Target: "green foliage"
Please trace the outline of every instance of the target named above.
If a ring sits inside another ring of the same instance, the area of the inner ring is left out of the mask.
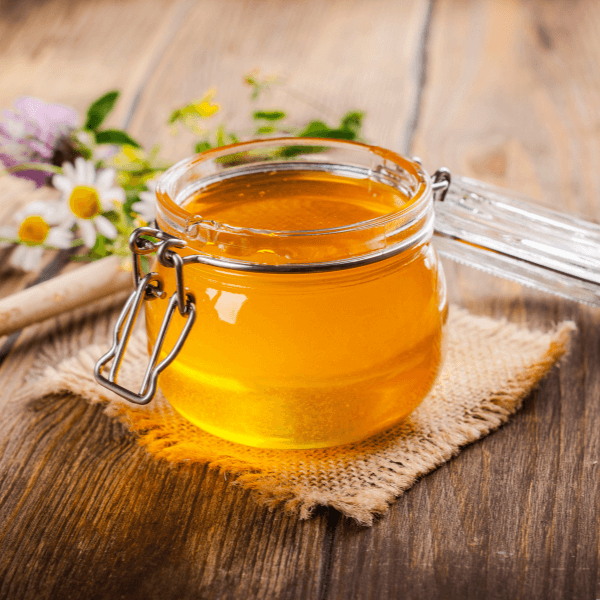
[[[220,124],[213,133],[214,141],[211,142],[209,131],[209,136],[196,143],[193,150],[197,153],[203,152],[210,149],[240,142],[239,137],[234,133],[227,130],[225,124]]]
[[[220,125],[217,129],[216,134],[216,144],[219,148],[220,147],[227,145],[226,136],[225,126],[224,125]]]
[[[198,153],[203,152],[212,148],[212,146],[209,141],[205,140],[200,142],[196,143],[195,148],[194,147],[196,153]]]
[[[220,110],[220,105],[213,103],[213,98],[217,90],[211,89],[201,98],[193,101],[173,111],[168,119],[168,123],[173,125],[180,122],[195,132],[199,129],[199,123],[204,120],[208,119]]]
[[[328,150],[326,146],[299,146],[286,146],[280,150],[279,155],[284,158],[292,158],[299,155],[308,153],[312,154]]]
[[[352,111],[347,113],[341,118],[339,126],[335,127],[331,127],[321,120],[314,120],[308,123],[301,131],[296,133],[297,137],[309,138],[336,139],[352,141],[359,141],[361,138],[362,122],[364,117],[364,113],[359,111]],[[322,152],[326,150],[325,146],[299,146],[289,146],[282,149],[279,155],[285,158],[292,158],[301,154]]]
[[[285,118],[286,114],[284,111],[276,110],[271,111],[255,111],[252,116],[254,120],[261,120],[276,121]]]
[[[355,132],[357,137],[359,137],[361,133],[363,121],[365,113],[361,111],[350,111],[343,116],[340,123],[340,128],[346,130],[350,130]]]
[[[299,128],[288,125],[289,116],[285,110],[277,109],[262,109],[251,111],[251,118],[257,125],[252,129],[239,134],[229,130],[224,122],[210,128],[198,126],[201,120],[204,124],[206,119],[220,110],[220,106],[212,102],[216,92],[213,88],[207,92],[202,99],[191,103],[174,111],[169,118],[169,124],[181,122],[199,136],[194,145],[194,151],[198,153],[244,140],[266,137],[284,137],[291,136],[360,141],[364,113],[360,111],[350,111],[343,115],[338,125],[332,126],[320,119],[316,119]],[[256,71],[245,76],[245,81],[252,89],[250,99],[255,100],[275,82],[275,78],[260,78]],[[299,146],[286,149],[286,155],[292,156],[306,152],[306,147]]]
[[[298,133],[298,137],[312,137],[330,139],[337,139],[353,141],[360,139],[362,124],[364,113],[357,111],[352,111],[343,116],[338,127],[332,128],[322,121],[316,120],[310,122],[302,131]]]
[[[111,244],[111,240],[105,236],[97,232],[95,245],[89,250],[88,255],[91,260],[97,260],[111,254],[110,250]]]
[[[251,100],[257,100],[262,93],[270,88],[272,84],[276,81],[277,77],[269,77],[261,79],[257,70],[246,75],[244,78],[244,82],[252,88],[251,96]]]
[[[127,145],[137,148],[141,148],[140,144],[131,138],[125,131],[114,129],[110,129],[108,130],[98,131],[95,135],[95,140],[97,144],[104,144]]]
[[[120,93],[115,90],[107,93],[92,103],[88,109],[86,121],[84,128],[91,131],[96,131],[100,126],[108,115],[113,109],[116,103]]]

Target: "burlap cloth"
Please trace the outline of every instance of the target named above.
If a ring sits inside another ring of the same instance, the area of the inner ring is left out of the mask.
[[[255,449],[225,441],[201,430],[180,417],[160,395],[145,408],[128,403],[96,384],[92,374],[95,361],[108,347],[109,343],[85,348],[79,354],[43,371],[43,375],[24,390],[21,399],[25,401],[55,393],[71,392],[91,402],[106,404],[106,414],[122,421],[152,456],[172,462],[207,463],[212,467],[234,474],[239,485],[254,490],[261,501],[271,506],[280,505],[306,519],[316,505],[330,505],[361,524],[370,525],[375,515],[385,512],[392,501],[421,477],[456,455],[463,446],[481,438],[507,421],[531,390],[565,352],[573,324],[565,321],[550,332],[532,331],[520,326],[473,315],[453,306],[449,315],[446,361],[441,376],[429,396],[409,418],[392,429],[359,443],[328,449],[292,451]],[[129,385],[139,380],[147,361],[145,334],[139,330],[132,339],[120,375],[120,382]]]

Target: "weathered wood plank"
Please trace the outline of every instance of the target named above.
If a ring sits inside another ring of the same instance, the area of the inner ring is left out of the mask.
[[[38,597],[55,598],[165,598],[199,598],[279,597],[292,589],[295,597],[315,597],[319,574],[313,563],[320,549],[319,521],[300,523],[294,518],[257,506],[248,493],[228,492],[231,483],[217,473],[209,473],[201,467],[169,467],[147,456],[121,426],[102,415],[98,407],[91,407],[73,398],[48,398],[14,414],[9,429],[12,441],[0,457],[0,465],[22,465],[2,482],[5,491],[0,502],[2,548],[0,596],[4,598]]]
[[[2,55],[0,74],[3,84],[0,90],[0,107],[9,107],[18,95],[33,95],[50,102],[61,102],[83,111],[91,101],[104,92],[116,88],[122,90],[122,99],[111,119],[111,123],[121,125],[126,118],[131,106],[143,87],[154,64],[177,29],[188,6],[183,0],[131,0],[127,2],[116,0],[101,0],[94,2],[70,2],[66,0],[54,0],[49,2],[9,2],[0,16],[0,51]]]
[[[599,423],[600,312],[539,294],[469,269],[446,263],[452,298],[475,311],[544,327],[563,319],[575,319],[580,330],[570,355],[559,370],[552,373],[526,403],[522,412],[501,430],[469,448],[408,492],[373,530],[359,535],[349,523],[337,528],[331,587],[331,598],[598,598],[599,515],[597,464],[600,459],[597,431]],[[579,167],[594,161],[598,155],[596,99],[600,90],[600,78],[596,77],[600,14],[593,2],[456,2],[448,0],[435,3],[430,32],[426,84],[413,150],[433,169],[445,164],[456,172],[529,193],[548,205],[575,210],[592,217],[600,215],[599,184],[594,168],[579,174]],[[370,573],[367,578],[359,568],[368,561]]]
[[[365,134],[372,142],[396,148],[406,136],[405,123],[412,113],[418,93],[419,74],[417,70],[422,32],[428,16],[428,2],[415,0],[408,2],[342,0],[287,2],[268,0],[258,4],[250,0],[210,0],[195,5],[157,67],[140,101],[140,107],[131,124],[133,133],[148,144],[161,139],[165,155],[181,159],[192,151],[191,139],[185,136],[171,137],[165,135],[165,120],[174,108],[202,94],[211,87],[216,87],[228,126],[244,131],[248,129],[251,106],[246,100],[250,92],[243,82],[243,75],[258,67],[263,74],[279,75],[285,83],[284,90],[275,89],[265,100],[274,107],[288,107],[298,126],[310,118],[324,118],[332,122],[349,109],[364,109],[368,116]],[[307,98],[315,107],[293,96]],[[227,14],[227,26],[221,19]]]

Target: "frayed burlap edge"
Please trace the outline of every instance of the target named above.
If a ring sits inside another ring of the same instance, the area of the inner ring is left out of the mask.
[[[565,353],[574,324],[566,321],[549,332],[532,331],[510,323],[472,315],[453,306],[449,316],[447,360],[442,375],[429,396],[411,416],[396,427],[364,441],[342,447],[305,451],[262,450],[231,443],[204,432],[180,417],[161,396],[145,407],[131,405],[98,385],[92,375],[95,362],[107,346],[90,346],[55,367],[46,367],[41,377],[25,388],[16,400],[24,402],[52,394],[70,392],[94,403],[103,403],[107,414],[120,420],[138,436],[138,440],[153,456],[172,462],[204,463],[235,475],[237,484],[254,491],[261,502],[272,507],[280,505],[306,519],[317,505],[329,505],[364,525],[372,524],[374,516],[386,512],[391,502],[420,478],[459,453],[462,447],[483,437],[503,424],[519,409],[524,398]],[[139,332],[129,345],[127,358],[120,375],[125,384],[136,377],[147,360],[144,332]]]

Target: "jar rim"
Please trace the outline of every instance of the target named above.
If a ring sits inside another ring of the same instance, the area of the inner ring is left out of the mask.
[[[289,235],[298,235],[314,233],[324,234],[328,232],[338,232],[382,224],[396,217],[409,211],[421,197],[427,196],[427,192],[431,192],[431,180],[429,176],[419,163],[408,159],[396,153],[377,146],[373,146],[353,141],[316,138],[303,138],[282,137],[245,142],[241,142],[208,150],[182,160],[172,166],[161,175],[156,187],[156,193],[163,202],[175,215],[186,219],[193,215],[181,207],[179,203],[172,198],[171,188],[174,182],[193,166],[211,159],[217,159],[227,155],[235,148],[239,152],[243,152],[244,147],[260,148],[275,144],[285,144],[289,143],[295,146],[314,146],[318,144],[334,146],[344,146],[351,145],[365,149],[383,158],[390,159],[399,164],[411,174],[419,180],[419,189],[409,200],[406,204],[397,210],[377,217],[342,226],[318,229],[302,230],[280,230],[233,226],[226,223],[219,223],[220,227],[250,232]]]
[[[433,196],[431,179],[419,163],[382,148],[352,141],[315,138],[301,138],[285,137],[239,143],[212,149],[181,161],[169,168],[160,178],[156,186],[157,204],[157,223],[168,233],[182,238],[191,249],[223,259],[242,258],[242,262],[278,265],[304,263],[287,255],[277,258],[267,254],[245,261],[245,257],[224,253],[213,243],[210,248],[205,244],[218,236],[220,240],[229,240],[229,249],[235,248],[241,239],[259,239],[272,243],[285,243],[298,244],[305,240],[316,247],[320,240],[328,239],[334,245],[345,236],[357,232],[364,236],[363,248],[354,256],[332,255],[312,263],[344,263],[369,256],[397,253],[430,238],[433,232]],[[336,167],[344,174],[353,170],[361,177],[365,176],[400,190],[409,200],[399,208],[373,218],[346,225],[320,229],[282,230],[235,226],[203,218],[186,210],[181,205],[200,189],[231,177],[280,169],[323,170],[336,174]],[[281,147],[306,148],[306,152],[298,158],[287,159],[279,158],[263,160],[268,149]],[[342,155],[341,162],[335,164],[328,156],[337,153]],[[227,166],[227,162],[234,163],[237,156],[242,165]],[[320,154],[315,148],[325,148],[329,153]],[[203,240],[202,247],[198,247],[198,238]],[[305,157],[311,153],[310,162]]]

